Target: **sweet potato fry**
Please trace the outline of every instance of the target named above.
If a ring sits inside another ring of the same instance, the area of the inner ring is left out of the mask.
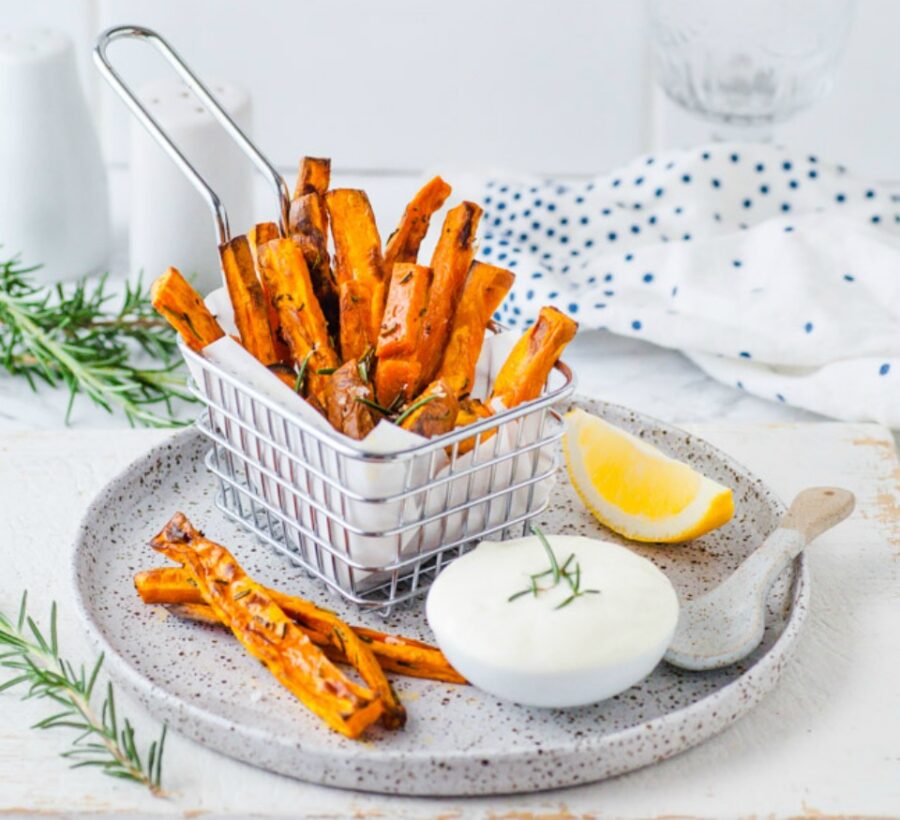
[[[207,539],[195,529],[183,514],[177,512],[159,534],[152,539],[151,546],[185,568],[217,618],[227,625],[251,655],[263,662],[276,679],[332,728],[351,738],[356,738],[384,712],[384,702],[371,689],[357,685],[343,675],[293,622],[262,587],[249,577],[225,548]]]
[[[386,636],[390,643],[382,642],[365,634],[371,632],[376,635],[381,634],[361,627],[353,627],[360,639],[370,647],[382,671],[404,676],[464,685],[468,682],[448,664],[438,650],[432,648],[424,649],[402,643],[393,644],[394,640],[404,641],[409,639],[398,639],[394,636]],[[222,626],[209,605],[188,603],[169,605],[168,610],[177,617],[210,625]],[[314,644],[320,647],[326,656],[334,663],[353,665],[331,636],[298,623],[300,628]],[[439,654],[442,662],[435,666],[429,666],[425,659],[433,652]]]
[[[296,366],[303,369],[308,392],[321,401],[325,388],[325,377],[319,370],[332,370],[339,365],[337,354],[331,345],[328,327],[314,292],[308,269],[302,255],[294,242],[289,239],[275,239],[260,248],[260,273],[277,313],[281,332],[289,347]]]
[[[301,325],[308,339],[319,351],[331,353],[336,364],[336,356],[330,345],[328,327],[315,294],[310,275],[302,254],[294,242],[289,239],[275,239],[261,248],[261,265],[262,275],[276,307],[280,308],[283,303],[288,303],[299,316]]]
[[[371,206],[364,191],[348,189],[335,189],[328,192],[325,197],[330,217],[335,253],[335,275],[339,288],[344,282],[353,280],[367,286],[370,297],[370,343],[377,339],[384,309],[385,290],[384,285],[385,278],[380,238]],[[345,361],[349,354],[343,353]]]
[[[265,366],[278,361],[272,330],[269,325],[264,292],[257,276],[253,257],[247,236],[241,235],[219,246],[220,257],[236,324],[242,345]]]
[[[491,409],[478,399],[468,397],[460,400],[455,426],[457,428],[469,425],[493,415]],[[458,454],[462,455],[474,449],[477,438],[483,443],[496,434],[496,428],[481,433],[478,437],[473,436],[462,441],[458,446]]]
[[[255,262],[256,261],[259,249],[263,245],[280,237],[280,231],[277,224],[273,222],[265,222],[254,225],[247,233],[251,251]]]
[[[324,248],[327,236],[328,222],[328,213],[324,203],[324,199],[314,192],[310,192],[296,197],[292,200],[289,213],[289,229],[292,234],[299,234],[316,239],[315,245]]]
[[[304,157],[301,161],[293,199],[290,210],[289,225],[291,232],[313,237],[322,251],[326,251],[326,240],[328,229],[328,214],[324,198],[330,183],[330,160]]]
[[[510,289],[515,278],[510,271],[481,262],[476,261],[471,266],[461,299],[454,316],[438,376],[446,381],[459,397],[471,391],[474,380],[477,362],[483,346],[485,331],[491,317]]]
[[[382,358],[377,361],[374,384],[377,400],[383,407],[389,407],[399,400],[405,403],[410,401],[416,389],[422,367],[415,357],[404,357],[402,358]]]
[[[151,304],[177,331],[186,345],[197,352],[226,334],[206,306],[202,298],[184,278],[176,268],[170,266],[164,274],[155,280],[151,288]]]
[[[391,406],[399,396],[404,401],[409,401],[417,388],[421,367],[417,353],[431,280],[431,269],[411,263],[402,263],[395,266],[395,273],[391,279],[386,307],[376,350],[378,361],[375,372],[375,391],[379,402],[386,407]]]
[[[423,324],[421,342],[418,355],[422,366],[419,387],[431,382],[438,371],[450,331],[451,323],[463,289],[466,277],[473,258],[475,236],[482,210],[477,204],[464,202],[449,211],[445,219],[441,235],[432,258],[433,279]]]
[[[260,274],[260,278],[266,304],[267,315],[273,338],[277,357],[279,362],[287,362],[291,360],[290,350],[281,333],[280,324],[274,303]],[[259,249],[268,242],[280,238],[280,230],[277,224],[273,222],[264,222],[253,226],[247,234],[253,259],[259,274]]]
[[[327,158],[303,157],[300,162],[294,193],[294,198],[310,193],[315,193],[323,197],[330,186],[331,159]]]
[[[340,339],[341,355],[344,361],[362,358],[368,350],[374,349],[378,337],[372,333],[371,316],[371,306],[372,292],[367,284],[353,280],[348,280],[340,284]]]
[[[331,226],[335,250],[335,270],[338,283],[351,279],[370,284],[384,281],[381,242],[371,205],[364,191],[349,189],[335,189],[327,192],[325,198],[331,220]]]
[[[397,422],[402,428],[429,438],[447,433],[454,428],[459,410],[458,399],[448,384],[442,381],[435,381],[398,417]]]
[[[185,620],[190,620],[206,624],[212,626],[225,626],[217,617],[212,607],[204,603],[184,603],[182,604],[173,604],[168,607],[168,611]],[[319,645],[305,629],[304,631],[313,643]]]
[[[539,396],[553,366],[560,357],[564,348],[574,337],[578,327],[576,322],[553,307],[542,308],[534,325],[518,340],[498,373],[493,385],[492,398],[499,398],[506,408],[511,408]]]
[[[324,404],[329,421],[335,429],[356,440],[361,440],[374,428],[376,421],[371,405],[374,401],[372,387],[360,376],[358,360],[352,359],[347,361],[327,379]]]
[[[426,235],[432,215],[440,209],[450,194],[452,189],[441,177],[437,176],[432,179],[421,188],[407,206],[398,227],[388,238],[384,253],[384,268],[386,277],[392,277],[395,263],[416,263],[420,245]]]
[[[328,216],[323,197],[313,191],[295,198],[290,205],[289,227],[292,237],[300,249],[307,264],[315,292],[332,334],[336,336],[338,329],[338,294],[327,246]]]
[[[459,405],[459,410],[456,421],[456,427],[465,426],[493,415],[493,411],[480,400],[475,398],[468,397],[460,400]]]
[[[307,264],[316,294],[332,335],[338,337],[338,294],[327,246],[328,224],[328,213],[324,198],[330,183],[330,159],[305,157],[301,160],[293,199],[290,206],[288,223],[290,232],[300,248]]]
[[[399,263],[394,268],[394,272],[390,282],[387,299],[376,350],[379,359],[388,357],[407,356],[415,353],[420,335],[432,277],[431,269],[412,263]]]
[[[420,641],[359,626],[351,626],[352,631],[367,645],[384,670],[408,676],[432,679],[455,683],[465,683],[465,679],[457,673],[438,649]],[[182,567],[166,567],[139,572],[135,576],[135,587],[144,603],[171,605],[188,608],[175,610],[178,615],[209,623],[219,623],[211,609],[203,603],[203,597],[187,572]],[[335,625],[343,623],[334,614],[304,599],[266,587],[266,591],[288,616],[295,620],[314,642],[333,649],[341,640],[333,636]],[[345,655],[326,649],[326,655],[343,662],[349,662]]]

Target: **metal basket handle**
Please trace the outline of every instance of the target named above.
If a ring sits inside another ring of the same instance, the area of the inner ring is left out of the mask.
[[[133,39],[149,42],[160,52],[207,109],[272,185],[278,198],[282,233],[286,232],[290,195],[283,178],[222,107],[202,82],[188,67],[167,41],[153,30],[134,24],[109,28],[100,35],[93,53],[96,65],[102,75],[118,94],[132,113],[205,199],[213,215],[220,244],[227,242],[231,237],[227,213],[221,200],[182,152],[174,143],[113,67],[107,55],[108,46],[116,40]]]

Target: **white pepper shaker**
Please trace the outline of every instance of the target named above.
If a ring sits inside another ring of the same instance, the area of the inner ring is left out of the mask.
[[[221,286],[222,282],[214,223],[206,202],[139,122],[131,117],[130,144],[131,201],[130,212],[130,267],[133,274],[142,271],[146,280],[155,278],[171,265],[177,267],[203,295]],[[138,89],[137,95],[153,117],[224,202],[234,234],[243,233],[250,227],[253,214],[252,191],[252,165],[188,88],[180,80],[164,79],[146,83]],[[213,83],[208,86],[221,105],[246,134],[250,131],[251,107],[249,94],[228,83]]]
[[[0,206],[0,256],[19,255],[25,264],[44,266],[32,275],[39,281],[48,284],[105,270],[110,248],[109,213],[105,168],[91,115],[80,86],[72,44],[62,32],[47,28],[15,32],[0,32]]]

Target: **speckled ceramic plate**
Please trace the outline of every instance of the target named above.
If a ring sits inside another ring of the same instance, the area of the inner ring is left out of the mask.
[[[599,780],[661,760],[711,737],[747,712],[776,682],[798,634],[807,603],[809,583],[802,557],[783,573],[769,595],[764,643],[748,659],[725,670],[692,674],[661,664],[645,681],[614,698],[590,707],[565,710],[539,710],[502,702],[473,688],[399,678],[396,686],[409,711],[407,729],[393,734],[375,727],[362,742],[349,741],[327,729],[273,680],[223,629],[180,621],[161,607],[143,605],[133,591],[134,572],[164,563],[145,543],[176,510],[182,510],[212,538],[229,546],[249,572],[259,580],[339,609],[351,622],[383,623],[375,616],[349,611],[296,568],[229,522],[214,506],[214,484],[201,462],[208,443],[195,431],[185,431],[152,450],[112,481],[91,504],[80,529],[74,555],[74,580],[81,613],[94,640],[106,654],[108,673],[171,727],[209,747],[264,768],[320,784],[397,794],[458,795],[525,792]],[[744,468],[702,440],[631,411],[599,402],[580,400],[576,403],[639,435],[735,490],[736,516],[724,529],[682,546],[630,545],[666,572],[683,598],[699,594],[726,576],[775,526],[784,508],[771,492]],[[541,524],[547,532],[573,532],[615,539],[585,511],[562,474]],[[420,605],[390,617],[386,629],[430,639]]]

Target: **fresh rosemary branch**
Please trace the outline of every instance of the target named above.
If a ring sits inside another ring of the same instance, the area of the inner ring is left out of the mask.
[[[369,345],[359,359],[357,366],[359,377],[365,383],[370,382],[371,369],[375,353],[375,346]]]
[[[364,397],[356,396],[355,400],[359,403],[364,405],[387,417],[391,415],[391,411],[387,408],[374,401]]]
[[[172,405],[173,399],[193,400],[182,377],[174,332],[154,311],[141,284],[127,285],[118,311],[106,311],[111,297],[105,276],[92,285],[82,279],[69,288],[37,286],[30,275],[36,268],[25,268],[15,259],[0,264],[0,364],[10,375],[24,377],[35,392],[41,381],[52,387],[64,386],[69,390],[68,423],[76,396],[81,393],[108,411],[121,410],[132,425],[173,426]],[[160,363],[145,367],[134,362],[135,355],[142,352]]]
[[[417,400],[407,408],[394,419],[395,424],[400,425],[412,414],[421,407],[437,399],[439,396],[434,394],[420,398]]]
[[[402,400],[402,396],[398,396],[390,407],[385,407],[378,403],[364,397],[355,397],[356,401],[383,415],[397,425],[401,425],[411,414],[423,406],[438,398],[438,395],[434,394],[418,399],[401,412],[399,412],[400,403]]]
[[[305,356],[298,370],[294,388],[295,392],[302,393],[305,382],[306,373],[309,361],[315,350],[313,347]]]
[[[508,603],[530,594],[537,598],[540,593],[552,590],[564,579],[569,586],[571,594],[553,609],[561,609],[567,606],[579,597],[588,594],[600,594],[598,589],[581,589],[581,570],[580,565],[576,560],[573,569],[569,568],[575,558],[575,553],[570,554],[564,563],[560,566],[549,542],[542,530],[536,524],[531,524],[531,530],[539,539],[548,557],[551,568],[529,576],[529,586],[525,589],[515,593],[508,598]],[[546,587],[539,586],[538,581],[548,575],[552,577],[552,583]]]
[[[145,785],[155,796],[164,796],[161,784],[162,761],[166,732],[164,725],[159,739],[150,744],[144,759],[138,751],[133,726],[127,718],[120,723],[117,715],[112,685],[108,684],[99,715],[92,705],[92,698],[104,658],[102,654],[88,671],[83,664],[78,669],[59,655],[56,603],[51,606],[49,635],[44,635],[27,611],[27,593],[23,593],[17,619],[13,621],[0,611],[0,667],[11,670],[14,676],[0,684],[0,692],[21,685],[28,687],[22,698],[49,698],[61,710],[33,725],[34,729],[69,728],[79,732],[72,745],[62,756],[72,761],[72,768],[96,767],[109,776],[130,780]]]

